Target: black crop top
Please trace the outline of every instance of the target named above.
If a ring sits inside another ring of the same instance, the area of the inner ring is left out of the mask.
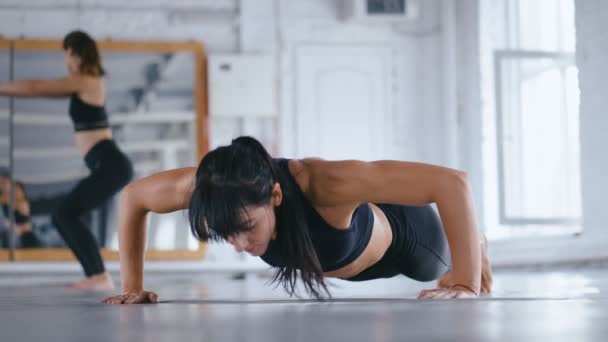
[[[22,213],[17,210],[13,210],[14,215],[14,219],[16,224],[22,224],[27,223],[30,221],[30,217],[28,215],[20,214]],[[9,219],[9,210],[8,205],[3,204],[2,207],[4,215],[6,219]]]
[[[311,203],[305,196],[289,171],[287,159],[274,159],[275,165],[279,174],[283,197],[294,196],[301,202],[306,221],[314,247],[324,272],[336,270],[349,264],[362,254],[370,241],[374,220],[373,212],[369,204],[364,204],[356,208],[353,214],[349,228],[345,230],[338,230],[327,223],[315,209]],[[271,240],[266,253],[260,257],[271,266],[282,266],[282,258],[277,240]]]
[[[75,131],[84,131],[105,128],[109,127],[108,117],[104,106],[97,106],[86,103],[81,100],[77,93],[75,93],[70,96],[69,114],[73,122]]]

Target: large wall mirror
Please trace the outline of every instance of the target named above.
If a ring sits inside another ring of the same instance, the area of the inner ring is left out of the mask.
[[[2,210],[0,210],[0,261],[4,261],[9,260],[8,238],[9,239],[8,220],[5,216],[4,211],[5,207],[8,208],[9,194],[6,190],[9,181],[10,161],[10,115],[11,99],[6,97],[0,97],[0,203],[2,206]],[[0,70],[3,70],[0,74],[0,81],[6,81],[10,79],[10,71],[11,51],[9,42],[0,40]]]
[[[199,43],[106,41],[98,41],[106,76],[106,107],[115,141],[133,162],[136,179],[164,170],[196,165],[208,149],[206,54]],[[68,98],[0,98],[0,172],[11,174],[10,184],[14,184],[15,198],[4,210],[0,232],[1,245],[0,260],[28,261],[37,260],[72,260],[73,256],[53,226],[51,214],[60,200],[88,171],[74,141],[72,125],[68,117]],[[61,77],[67,73],[60,41],[16,40],[0,42],[0,79],[47,79]],[[167,260],[203,259],[206,247],[190,235],[185,211],[162,215],[149,214],[146,259]],[[82,218],[92,230],[102,248],[102,254],[105,260],[118,260],[117,226],[118,196]],[[27,223],[19,222],[19,216],[29,216]],[[29,215],[19,211],[29,206]]]

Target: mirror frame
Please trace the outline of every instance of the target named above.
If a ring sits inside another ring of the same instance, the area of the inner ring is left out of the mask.
[[[162,53],[189,52],[193,54],[195,68],[194,86],[194,109],[196,117],[196,154],[197,160],[201,160],[204,155],[209,151],[209,133],[208,94],[207,55],[203,44],[193,41],[178,42],[174,41],[141,41],[119,40],[96,40],[101,53],[105,51],[120,52],[139,52]],[[12,259],[10,249],[0,250],[0,262],[11,261],[72,261],[76,260],[69,248],[34,248],[30,249],[12,249]],[[160,260],[164,261],[187,260],[201,260],[206,257],[207,243],[200,242],[197,250],[183,249],[167,250],[147,249],[145,253],[145,260]],[[18,39],[12,40],[0,39],[0,50],[17,50],[39,51],[62,50],[62,40],[28,39]],[[119,261],[119,251],[102,248],[101,253],[104,261]],[[184,233],[189,233],[186,229]]]

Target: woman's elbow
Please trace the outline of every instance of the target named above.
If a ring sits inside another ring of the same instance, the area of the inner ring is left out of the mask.
[[[131,207],[135,204],[137,197],[137,188],[135,184],[136,183],[130,183],[122,189],[119,195],[119,198],[120,208],[126,208]]]
[[[448,191],[450,193],[467,193],[471,192],[471,186],[469,178],[466,172],[458,170],[451,170],[445,174],[443,178],[442,186],[441,188]]]
[[[456,170],[455,173],[454,178],[455,178],[454,182],[458,184],[459,186],[470,187],[470,183],[468,174],[464,171]]]

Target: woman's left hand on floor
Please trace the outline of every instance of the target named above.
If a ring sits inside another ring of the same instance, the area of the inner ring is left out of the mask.
[[[478,295],[466,289],[458,287],[453,287],[449,288],[445,288],[429,289],[421,291],[417,299],[440,299],[463,298],[478,298]]]

